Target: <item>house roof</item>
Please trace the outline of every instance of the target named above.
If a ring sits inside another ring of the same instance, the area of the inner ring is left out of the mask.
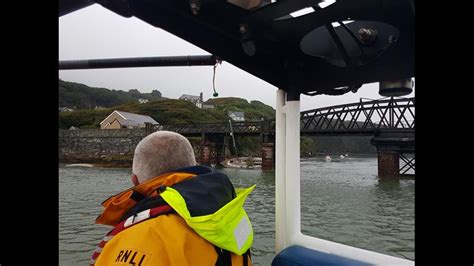
[[[100,123],[101,124],[105,121],[114,113],[116,113],[126,120],[126,122],[122,124],[132,125],[136,125],[148,123],[155,124],[159,124],[154,119],[149,116],[148,116],[137,114],[121,111],[119,111],[115,110]]]
[[[178,99],[187,99],[200,100],[200,96],[190,95],[184,94]]]
[[[228,115],[234,114],[236,117],[244,117],[244,112],[229,112]]]

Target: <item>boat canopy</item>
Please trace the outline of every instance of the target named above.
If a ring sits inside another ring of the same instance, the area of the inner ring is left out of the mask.
[[[340,95],[351,91],[355,92],[362,84],[383,81],[404,80],[414,77],[414,68],[415,10],[413,0],[339,0],[335,1],[303,0],[280,0],[276,1],[262,0],[162,0],[158,1],[142,0],[124,1],[98,0],[95,2],[124,17],[135,17],[171,33],[252,74],[287,92],[289,98],[298,98],[301,93],[312,95],[324,94],[331,95]],[[91,0],[59,0],[59,16],[64,15],[92,4]]]

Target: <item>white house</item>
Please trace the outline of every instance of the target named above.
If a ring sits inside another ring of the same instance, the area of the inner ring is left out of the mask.
[[[110,129],[133,128],[141,128],[145,127],[145,123],[150,123],[154,125],[159,125],[154,119],[149,116],[142,115],[115,110],[100,123],[101,129]]]
[[[245,121],[244,112],[228,112],[228,116],[234,121],[242,122]]]
[[[178,99],[183,100],[189,101],[193,103],[199,108],[203,108],[203,94],[201,91],[200,96],[197,96],[184,94]]]
[[[139,103],[142,104],[146,103],[150,100],[146,99],[143,99],[142,98],[138,99]]]

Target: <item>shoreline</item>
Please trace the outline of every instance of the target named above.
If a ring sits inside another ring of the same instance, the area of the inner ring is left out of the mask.
[[[60,160],[57,162],[65,167],[68,167],[67,165],[71,165],[70,167],[84,167],[107,168],[131,168],[132,166],[133,160],[98,160],[95,158],[89,158],[91,159],[71,160]],[[327,153],[316,153],[310,156],[301,155],[300,158],[303,159],[308,159],[313,158],[324,157]],[[376,157],[378,154],[358,154],[354,153],[349,155],[349,157]],[[230,157],[225,160],[231,159]],[[89,164],[91,166],[85,166]]]

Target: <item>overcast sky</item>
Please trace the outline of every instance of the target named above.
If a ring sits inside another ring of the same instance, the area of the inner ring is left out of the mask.
[[[209,54],[207,52],[163,30],[154,27],[136,18],[124,18],[106,9],[96,4],[59,18],[59,60],[92,59],[126,57],[197,55]],[[89,86],[123,90],[137,89],[143,92],[150,92],[154,89],[158,89],[164,97],[177,98],[183,94],[189,94],[198,95],[203,92],[205,100],[212,96],[212,66],[195,66],[189,67],[132,68],[114,69],[67,70],[59,70],[59,78],[64,80],[82,83]],[[221,97],[240,97],[249,100],[258,100],[275,107],[275,95],[276,87],[228,63],[224,62],[217,67],[216,78],[216,89]],[[366,84],[356,93],[348,93],[342,96],[321,96],[309,97],[303,95],[301,99],[301,110],[305,110],[334,105],[359,101],[360,97],[375,99],[382,98],[378,94],[378,83]]]

